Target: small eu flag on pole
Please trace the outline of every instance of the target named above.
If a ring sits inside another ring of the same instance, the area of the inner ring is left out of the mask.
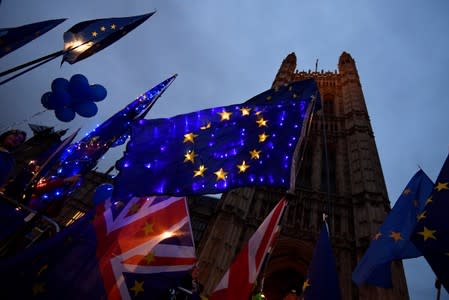
[[[303,284],[303,290],[302,295],[304,300],[320,300],[324,299],[329,300],[341,300],[341,294],[339,285],[335,259],[333,255],[331,243],[329,236],[327,223],[324,223],[321,230],[319,238],[316,244],[314,253],[308,272],[306,279]]]
[[[425,207],[419,216],[418,222],[412,235],[411,240],[424,256],[439,280],[449,293],[449,156],[445,162],[441,170],[433,189],[432,193],[425,203]]]
[[[152,12],[144,15],[118,18],[112,18],[98,19],[86,21],[77,24],[64,33],[64,54],[62,62],[66,61],[73,64],[86,58],[94,54],[107,47],[140,25],[156,12]]]
[[[417,222],[422,216],[421,212],[425,204],[426,200],[432,191],[433,183],[423,171],[419,170],[411,179],[398,199],[390,213],[385,220],[371,242],[368,249],[359,262],[352,276],[354,282],[359,285],[365,283],[385,288],[392,288],[391,271],[391,262],[395,260],[418,257],[422,255],[420,251],[416,248],[410,240],[410,237]]]
[[[294,179],[296,174],[294,158],[301,142],[304,121],[309,115],[312,109],[312,99],[319,96],[315,80],[311,79],[289,84],[278,89],[269,90],[241,104],[212,108],[166,119],[142,120],[135,124],[132,129],[131,138],[124,156],[116,165],[120,171],[115,180],[114,196],[122,199],[140,195],[182,195],[219,193],[234,188],[246,186],[273,186],[289,188],[294,185]]]

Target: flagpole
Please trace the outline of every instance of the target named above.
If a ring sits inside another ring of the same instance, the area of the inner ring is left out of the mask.
[[[40,66],[60,56],[75,50],[80,47],[93,41],[95,39],[90,39],[74,47],[64,50],[64,49],[44,56],[34,60],[15,67],[0,73],[0,77],[2,77],[9,74],[24,68],[31,66],[33,66],[5,80],[1,82],[0,81],[0,85],[2,85]],[[36,64],[38,65],[33,65]]]
[[[149,105],[147,109],[137,116],[136,115],[135,120],[137,119],[144,118],[157,101],[163,94],[173,82],[175,80],[171,80],[173,81],[170,81],[166,88],[158,95],[156,97]],[[176,78],[178,76],[177,72],[176,74],[172,75]]]
[[[260,277],[261,282],[260,286],[260,290],[263,294],[263,286],[265,278],[265,271],[269,261],[270,255],[273,250],[275,245],[277,242],[280,235],[282,229],[282,225],[285,214],[291,199],[292,198],[294,194],[292,193],[287,192],[286,197],[285,195],[286,204],[279,218],[277,234],[277,236],[270,248],[265,256],[260,268],[259,274],[262,274],[261,279]]]
[[[29,68],[8,78],[7,79],[0,82],[0,85],[2,85],[34,69],[60,56],[64,53],[64,51],[54,52],[54,56],[45,56],[46,60],[43,61],[36,65],[32,66]],[[39,61],[41,60],[37,60],[35,61]],[[2,74],[5,73],[4,71]]]
[[[325,116],[324,108],[324,104],[323,102],[322,119],[322,126],[324,150],[324,159],[326,175],[326,194],[327,210],[327,214],[329,217],[329,224],[331,224],[331,219],[333,215],[332,212],[332,207],[330,197],[330,173],[329,168],[328,149],[327,136]]]
[[[55,56],[59,56],[63,54],[64,52],[64,50],[60,50],[55,52],[41,57],[23,64],[12,68],[8,70],[4,71],[0,73],[0,77],[2,77],[9,74],[17,71],[27,67],[38,63],[42,61],[46,60]]]
[[[437,291],[436,300],[440,300],[441,292],[441,282],[437,277],[435,280],[435,287]]]

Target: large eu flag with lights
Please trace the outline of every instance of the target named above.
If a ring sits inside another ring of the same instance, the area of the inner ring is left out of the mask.
[[[123,158],[117,162],[117,167],[120,171],[115,180],[114,196],[123,199],[140,195],[182,195],[219,193],[234,188],[246,186],[272,186],[288,188],[293,186],[296,173],[294,160],[302,140],[305,121],[313,110],[313,103],[319,103],[319,95],[316,83],[313,79],[296,82],[263,92],[242,104],[207,109],[166,119],[142,120],[133,126],[130,140]]]

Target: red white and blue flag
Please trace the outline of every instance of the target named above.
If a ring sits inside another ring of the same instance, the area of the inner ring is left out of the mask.
[[[225,300],[248,299],[251,293],[254,284],[260,271],[265,259],[270,251],[278,235],[280,227],[279,224],[288,200],[284,198],[279,202],[259,227],[238,255],[215,289],[209,300]]]
[[[157,279],[160,273],[171,273],[184,272],[190,270],[196,261],[189,216],[185,198],[168,197],[146,197],[144,198],[133,198],[121,209],[116,210],[109,200],[105,204],[107,209],[103,212],[102,217],[95,221],[95,225],[98,241],[97,257],[99,257],[100,268],[108,295],[108,299],[131,299],[131,293],[138,295],[142,282],[147,282],[152,288],[160,287],[160,281],[152,282],[146,279],[151,278]]]
[[[161,299],[168,293],[168,289],[177,287],[179,283],[196,262],[195,252],[187,206],[185,198],[169,197],[147,197],[143,198],[132,198],[127,204],[111,203],[109,199],[98,207],[95,219],[87,217],[71,226],[61,233],[14,258],[6,262],[0,262],[0,296],[5,299],[13,298],[18,299],[120,299]]]

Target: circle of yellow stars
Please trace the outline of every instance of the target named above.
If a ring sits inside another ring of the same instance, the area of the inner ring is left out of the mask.
[[[222,111],[217,113],[220,117],[219,122],[224,122],[231,121],[233,117],[237,114],[237,117],[248,117],[252,114],[256,116],[256,121],[257,128],[269,128],[269,121],[263,117],[261,111],[254,111],[254,109],[249,107],[242,107],[235,113],[223,109]],[[209,169],[203,164],[195,164],[198,160],[199,154],[195,150],[188,148],[184,154],[184,163],[190,163],[195,166],[196,166],[193,171],[193,177],[204,177],[205,173]],[[251,166],[250,160],[260,160],[262,151],[255,148],[248,152],[249,155],[248,160],[243,160],[237,163],[235,167],[237,168],[239,174],[245,173]],[[190,132],[183,135],[183,143],[191,146],[195,145],[195,141],[200,135],[194,132]],[[221,180],[225,181],[230,171],[222,168],[210,171],[216,176],[216,182]],[[270,135],[264,131],[258,135],[258,143],[264,143],[269,139]],[[212,123],[208,120],[204,125],[199,128],[202,132],[212,127]]]

